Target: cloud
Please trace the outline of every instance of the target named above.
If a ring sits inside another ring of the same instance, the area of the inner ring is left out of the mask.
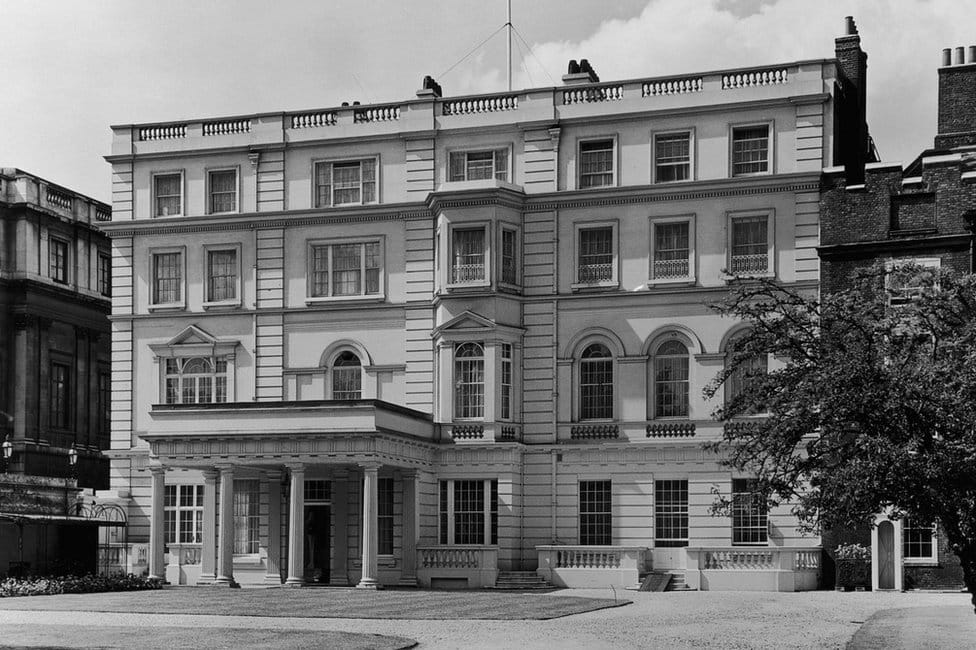
[[[869,124],[884,159],[907,162],[931,144],[936,128],[937,68],[942,47],[970,44],[972,17],[964,5],[943,0],[861,0],[855,3],[835,1],[813,4],[806,0],[713,0],[706,2],[679,0],[654,0],[637,16],[628,20],[611,20],[601,23],[588,37],[577,41],[552,41],[532,44],[532,54],[516,77],[514,87],[548,85],[565,73],[568,60],[587,57],[603,80],[649,77],[809,59],[825,59],[834,57],[834,38],[843,34],[845,15],[855,15],[864,47],[869,54],[868,93]],[[498,91],[505,78],[502,67],[489,65],[473,73],[466,73],[451,81],[451,94]]]

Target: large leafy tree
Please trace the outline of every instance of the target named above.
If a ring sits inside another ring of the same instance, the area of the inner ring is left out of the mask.
[[[976,275],[955,276],[950,273],[909,266],[888,273],[881,267],[853,278],[848,289],[820,297],[765,280],[738,283],[716,310],[751,324],[751,330],[737,340],[725,370],[705,390],[711,397],[735,376],[740,388],[715,415],[726,420],[750,416],[744,425],[727,426],[720,447],[731,466],[756,474],[759,487],[773,503],[790,503],[803,524],[814,529],[864,525],[881,512],[937,524],[961,562],[965,581],[976,607]],[[749,371],[756,356],[770,354],[775,361],[767,372]]]

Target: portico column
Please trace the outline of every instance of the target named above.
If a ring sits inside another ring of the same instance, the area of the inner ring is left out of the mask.
[[[402,523],[402,568],[400,584],[412,586],[416,586],[416,571],[417,513],[416,500],[417,496],[416,483],[416,473],[412,471],[403,473],[402,480],[403,506]]]
[[[280,567],[280,554],[281,542],[280,538],[281,524],[281,474],[277,471],[268,471],[267,475],[268,485],[267,551],[265,583],[281,585]]]
[[[361,465],[364,471],[363,508],[363,525],[361,541],[362,551],[362,573],[358,588],[374,589],[378,588],[377,573],[377,544],[378,486],[378,475],[379,463],[369,463]]]
[[[234,495],[233,466],[218,466],[220,474],[220,515],[219,538],[218,573],[215,584],[231,586],[238,586],[234,579],[233,572],[234,526],[234,516],[233,501]]]
[[[285,586],[299,587],[304,585],[304,468],[302,464],[288,466],[290,473],[289,530],[288,575]]]
[[[150,525],[149,570],[150,577],[165,581],[164,548],[165,541],[164,536],[164,505],[165,483],[165,468],[161,466],[154,466],[150,468],[151,474],[151,504]]]
[[[330,584],[338,586],[348,586],[348,548],[349,544],[347,523],[348,519],[348,489],[349,473],[344,470],[338,470],[333,474],[332,493],[332,512],[334,525],[333,558],[333,565],[330,574]]]
[[[213,584],[216,579],[216,522],[217,512],[216,489],[218,472],[213,469],[203,470],[204,483],[203,502],[202,540],[201,573],[198,584]]]

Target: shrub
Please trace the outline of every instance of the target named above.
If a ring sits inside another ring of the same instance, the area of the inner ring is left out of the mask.
[[[854,543],[850,544],[840,545],[835,549],[835,558],[839,560],[867,560],[871,559],[871,552],[870,548]]]
[[[6,578],[0,582],[0,597],[6,597],[100,592],[160,589],[163,583],[158,579],[141,577],[130,574],[122,576],[104,576],[87,574],[82,576],[73,575],[23,578]]]

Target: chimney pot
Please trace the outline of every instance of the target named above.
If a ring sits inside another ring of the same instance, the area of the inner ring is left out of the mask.
[[[342,108],[343,107],[347,107],[349,106],[349,102],[347,101],[345,101],[341,103]]]
[[[955,48],[955,64],[958,65],[964,64],[964,48],[960,46]]]
[[[970,45],[968,48],[967,63],[972,64],[976,63],[976,45]]]
[[[853,16],[845,16],[845,35],[855,35],[858,33],[856,25]]]
[[[952,62],[952,53],[950,48],[944,48],[942,51],[942,67],[946,67],[951,66]]]
[[[580,66],[576,60],[570,60],[568,65],[567,74],[576,74],[580,73]]]

